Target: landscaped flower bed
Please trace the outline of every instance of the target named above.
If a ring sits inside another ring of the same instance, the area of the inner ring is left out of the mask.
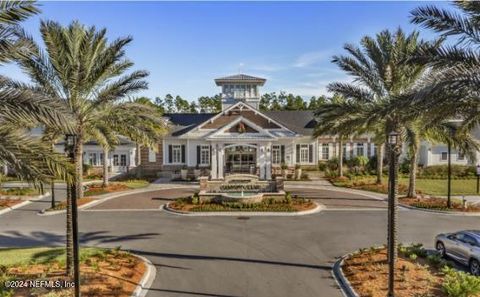
[[[211,212],[234,211],[261,212],[295,212],[313,209],[316,207],[315,203],[307,199],[286,195],[285,199],[280,200],[273,198],[265,198],[259,203],[226,202],[200,202],[196,196],[178,199],[168,205],[169,207],[176,210],[190,212]]]
[[[56,203],[54,208],[51,208],[45,209],[46,212],[51,211],[57,211],[66,209],[66,205],[67,205],[66,201],[62,201]],[[80,199],[77,199],[77,207],[81,206],[95,200],[96,199],[85,197],[84,197]]]
[[[103,187],[102,184],[94,184],[88,185],[84,193],[84,196],[90,196],[106,194],[116,192],[124,191],[128,190],[133,189],[143,188],[148,186],[149,182],[145,180],[126,180],[126,181],[110,183],[107,187]]]
[[[460,272],[452,268],[453,264],[444,260],[437,254],[428,254],[426,250],[420,245],[411,245],[413,246],[399,248],[399,257],[396,265],[395,280],[395,291],[397,297],[410,297],[414,296],[437,297],[472,297],[480,296],[480,278],[468,274],[464,272]],[[342,268],[345,276],[359,296],[364,297],[385,297],[387,293],[388,274],[387,255],[385,248],[378,249],[374,248],[363,249],[346,259]]]
[[[467,204],[463,208],[463,203],[457,199],[452,199],[452,207],[450,208],[447,207],[447,199],[443,198],[431,197],[422,197],[418,198],[400,198],[400,203],[414,207],[433,210],[447,211],[464,212],[480,212],[480,206]]]
[[[35,196],[39,194],[39,192],[37,189],[25,187],[20,187],[18,188],[8,188],[0,189],[0,196],[4,195],[5,196]]]
[[[73,296],[73,289],[61,288],[57,289],[37,288],[6,288],[7,281],[37,280],[56,281],[73,281],[65,274],[65,248],[28,248],[26,249],[0,249],[0,296],[7,296],[18,297],[22,296],[51,297],[62,297]],[[130,297],[143,276],[146,268],[144,262],[125,251],[94,248],[83,248],[80,253],[81,271],[81,295],[94,297],[105,296]]]
[[[0,210],[4,208],[11,207],[24,201],[25,200],[19,199],[13,199],[7,198],[4,198],[0,199]]]

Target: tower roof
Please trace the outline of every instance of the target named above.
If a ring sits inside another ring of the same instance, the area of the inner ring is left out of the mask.
[[[266,82],[266,79],[252,76],[244,74],[236,74],[238,75],[233,75],[219,78],[215,79],[215,82],[217,86],[224,85],[222,84],[229,83],[252,83],[257,84],[261,86]]]

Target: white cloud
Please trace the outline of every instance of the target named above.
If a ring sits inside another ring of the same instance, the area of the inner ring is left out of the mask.
[[[293,65],[294,67],[298,67],[301,68],[310,66],[326,60],[329,56],[330,55],[328,51],[317,51],[315,52],[311,52],[303,54],[297,58]]]

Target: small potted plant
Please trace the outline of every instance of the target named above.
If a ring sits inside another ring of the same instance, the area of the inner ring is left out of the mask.
[[[295,179],[300,180],[302,175],[302,169],[300,165],[298,164],[296,164],[295,167]]]
[[[181,179],[183,180],[187,180],[188,170],[188,169],[185,165],[181,170]]]
[[[194,170],[193,171],[195,180],[199,180],[197,179],[199,178],[201,174],[201,170],[198,164],[197,164]]]

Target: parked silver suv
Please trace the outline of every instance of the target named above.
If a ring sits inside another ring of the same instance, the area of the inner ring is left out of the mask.
[[[466,231],[461,231],[454,233],[438,234],[435,239],[435,246],[442,256],[448,256],[461,263],[468,266],[472,275],[480,276],[480,230],[468,230]]]

